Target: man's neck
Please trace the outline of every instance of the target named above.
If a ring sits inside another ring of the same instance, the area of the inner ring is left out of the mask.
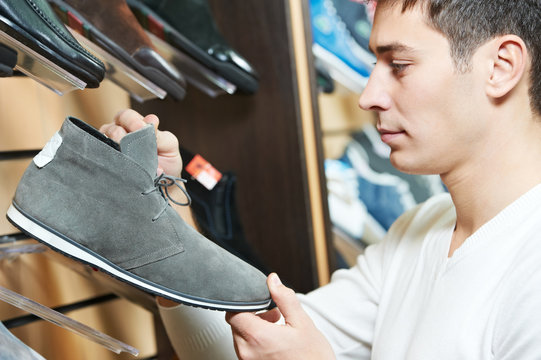
[[[496,146],[482,150],[483,154],[472,154],[471,158],[460,168],[448,174],[441,174],[442,179],[449,191],[456,209],[457,221],[449,254],[450,257],[455,250],[461,246],[464,241],[482,226],[515,200],[541,182],[541,125],[532,122],[521,129],[514,129],[503,136]]]

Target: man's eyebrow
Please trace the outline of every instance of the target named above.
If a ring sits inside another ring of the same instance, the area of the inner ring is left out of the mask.
[[[395,42],[389,44],[377,46],[375,50],[370,46],[370,50],[374,53],[380,55],[389,52],[412,52],[415,50],[411,47],[403,44],[401,43]]]

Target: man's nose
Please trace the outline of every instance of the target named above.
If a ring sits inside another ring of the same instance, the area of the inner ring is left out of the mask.
[[[373,70],[371,74],[367,84],[365,88],[361,94],[359,100],[359,106],[364,110],[381,112],[389,109],[391,105],[391,99],[389,95],[385,89],[385,83],[383,79],[379,76],[377,65]]]

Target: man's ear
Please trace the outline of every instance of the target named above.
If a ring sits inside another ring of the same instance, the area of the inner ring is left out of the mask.
[[[524,75],[528,64],[528,54],[526,46],[523,40],[519,37],[515,35],[504,35],[492,40],[492,64],[490,77],[487,83],[487,95],[496,99],[500,99],[508,94],[520,82]]]

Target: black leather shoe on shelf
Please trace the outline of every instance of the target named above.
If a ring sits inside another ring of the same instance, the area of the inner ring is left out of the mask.
[[[13,75],[13,68],[15,67],[17,60],[17,52],[14,50],[0,43],[0,77],[8,77]]]
[[[86,83],[88,88],[97,88],[104,77],[105,69],[103,63],[80,45],[58,19],[46,0],[1,0],[0,5],[0,30],[17,40]]]
[[[231,172],[224,172],[219,180],[210,191],[189,172],[190,164],[195,155],[188,150],[181,147],[180,152],[185,165],[182,171],[182,177],[188,180],[185,185],[192,201],[191,206],[194,217],[202,232],[205,236],[224,249],[253,266],[265,274],[269,274],[269,270],[247,240],[245,236],[244,231],[237,208],[236,195],[236,189],[237,179],[235,174]]]
[[[169,64],[164,58],[155,51],[150,39],[135,17],[126,3],[126,0],[49,0],[58,17],[66,24],[86,37],[167,92],[175,100],[183,99],[186,92],[186,83],[184,78],[173,65]]]
[[[227,43],[217,28],[209,6],[206,0],[127,0],[127,2],[143,27],[182,52],[187,54],[200,63],[214,71],[225,79],[236,85],[239,91],[250,94],[256,92],[259,84],[257,73],[252,66]]]

